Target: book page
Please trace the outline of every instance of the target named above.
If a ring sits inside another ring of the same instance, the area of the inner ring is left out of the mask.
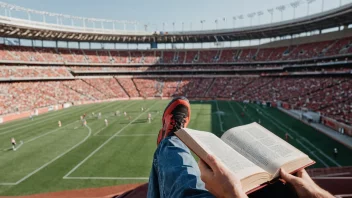
[[[271,174],[277,176],[278,171],[283,164],[305,157],[309,157],[303,153],[260,125],[256,123],[251,124],[242,126],[231,129],[224,133],[221,139],[230,146],[242,155]]]
[[[226,144],[218,137],[211,133],[193,130],[191,129],[181,129],[185,132],[207,153],[211,154],[215,156],[219,159],[240,179],[242,179],[257,173],[262,173],[266,171],[256,165],[234,150]],[[183,138],[179,136],[176,131],[176,135],[182,140]],[[186,143],[192,150],[191,146]],[[207,160],[202,159],[205,161]],[[199,156],[201,158],[203,157]]]

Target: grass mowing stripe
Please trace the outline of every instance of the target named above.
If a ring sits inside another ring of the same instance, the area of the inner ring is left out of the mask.
[[[261,112],[267,116],[265,118],[271,122],[273,124],[280,129],[284,131],[289,135],[291,139],[294,139],[292,135],[283,128],[284,127],[286,128],[287,128],[284,124],[280,123],[274,118],[268,114],[262,108],[262,111]],[[299,137],[294,140],[301,145],[304,148],[312,155],[318,160],[326,167],[329,167],[329,165],[328,165],[311,150],[301,142],[298,138],[302,138],[298,133],[294,131],[293,133],[297,136]],[[248,105],[252,108],[256,110],[252,105]],[[282,127],[279,126],[284,126]]]
[[[0,128],[0,131],[4,130],[8,128],[13,128],[14,126],[21,125],[21,127],[20,128],[26,127],[31,126],[36,124],[41,123],[45,121],[53,119],[54,117],[58,117],[71,113],[71,111],[76,110],[74,109],[67,109],[67,111],[63,111],[66,109],[64,109],[56,111],[58,112],[58,113],[50,115],[45,116],[45,118],[39,120],[38,116],[34,121],[29,123],[29,124],[23,126],[23,123],[19,123]],[[12,130],[15,130],[20,129],[16,127]],[[0,135],[3,134],[7,133],[6,132],[2,132]],[[44,116],[46,113],[42,114],[40,114]],[[83,107],[81,106],[76,106],[79,107]],[[40,117],[42,117],[41,115]],[[11,124],[10,122],[9,124]]]
[[[318,148],[308,141],[306,138],[302,137],[301,138],[301,139],[314,148],[321,154],[328,159],[333,163],[339,167],[343,167],[333,159],[327,155]]]
[[[342,166],[333,159],[327,155],[321,150],[311,143],[305,138],[301,136],[295,131],[292,128],[288,127],[285,125],[280,121],[268,114],[264,113],[265,114],[269,117],[270,117],[274,120],[279,124],[283,126],[289,130],[293,133],[297,135],[300,139],[304,141],[309,145],[315,149],[322,155],[327,159],[339,167],[340,167]]]
[[[88,109],[84,109],[76,112],[71,113],[77,115],[78,113],[78,115],[84,112],[89,111],[93,111],[100,110],[100,111],[104,109],[109,108],[113,106],[115,106],[115,104],[113,103],[106,103],[106,104],[96,106],[89,107]],[[26,131],[18,131],[19,133],[14,132],[17,134],[15,135],[17,135],[21,134]],[[42,137],[46,135],[51,134],[50,132],[46,133],[48,134],[38,135]],[[78,109],[74,109],[72,110],[76,110]],[[71,124],[73,123],[70,123],[67,125]],[[37,136],[33,138],[39,137]],[[13,135],[12,133],[11,137]],[[66,124],[65,127],[67,126]],[[76,122],[75,120],[74,122]]]
[[[27,141],[24,142],[27,143],[28,143],[38,139],[42,137],[55,132],[61,129],[67,128],[66,127],[71,125],[79,121],[75,121],[71,123],[64,126],[65,127],[54,129],[56,130],[52,130],[48,132],[38,136],[34,137]]]
[[[328,168],[330,166],[327,164],[320,158],[316,155],[315,154],[315,153],[305,146],[300,140],[296,139],[297,143],[298,143],[304,148],[308,151],[310,151],[308,152],[321,162],[324,166]]]
[[[217,114],[219,120],[219,124],[221,132],[224,132],[222,119],[221,118],[220,113],[219,115],[220,112],[218,104],[218,103],[215,99],[215,102],[217,110],[216,114]]]
[[[103,147],[112,140],[115,136],[119,134],[125,129],[149,110],[157,104],[157,102],[154,103],[154,104],[145,111],[143,112],[138,116],[122,128],[118,131],[112,136],[108,139],[96,149],[91,153],[84,159],[78,164],[70,171],[62,178],[64,179],[68,178],[68,176],[81,166],[81,165],[91,157]]]
[[[66,154],[74,149],[83,143],[90,137],[92,132],[89,126],[86,126],[86,127],[89,131],[88,135],[80,142],[75,145],[68,150],[51,160],[27,175],[21,179],[14,183],[0,183],[0,185],[17,185],[33,175],[49,165]]]
[[[108,127],[109,126],[107,126],[103,128],[94,134],[93,136],[95,136]],[[123,108],[122,110],[126,109],[131,106],[135,104],[133,103],[130,104],[124,107]],[[110,124],[110,125],[118,121],[118,119],[117,119],[111,123]]]
[[[243,125],[243,122],[239,117],[232,105],[228,100],[227,102],[228,104],[232,110],[237,120],[239,121],[240,125]]]
[[[57,117],[59,117],[73,112],[70,112],[74,110],[72,110],[68,112],[63,113],[65,114],[61,114],[58,116],[52,116],[51,118],[47,119],[44,118],[44,119],[37,122],[34,122],[27,125],[25,125],[21,127],[12,129],[12,130],[0,133],[0,135],[7,134],[13,132],[22,132],[20,131],[17,130],[21,129],[26,128],[33,125],[45,122],[51,120],[55,118],[58,119]],[[100,108],[101,107],[97,107],[93,106],[94,111]],[[84,110],[78,111],[81,113],[87,111],[87,109],[82,109]],[[106,106],[111,106],[114,104],[112,103],[107,103]],[[79,112],[74,112],[75,114]],[[58,114],[60,113],[59,111]],[[23,132],[25,131],[21,131]]]

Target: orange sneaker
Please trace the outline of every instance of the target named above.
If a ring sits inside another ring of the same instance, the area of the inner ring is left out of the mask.
[[[191,112],[190,108],[190,104],[187,98],[185,97],[176,97],[169,103],[165,110],[162,119],[163,128],[159,131],[157,142],[157,146],[165,137],[171,136],[178,130],[182,128],[186,128],[188,125],[190,120]]]

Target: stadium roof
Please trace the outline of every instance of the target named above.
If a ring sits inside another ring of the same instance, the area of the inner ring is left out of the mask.
[[[325,29],[352,24],[352,4],[348,4],[341,7],[320,13],[292,20],[269,24],[242,28],[213,30],[209,31],[194,31],[172,32],[160,34],[149,32],[118,32],[110,30],[95,29],[58,25],[6,17],[0,17],[0,37],[7,37],[33,39],[48,40],[73,41],[94,42],[134,43],[150,43],[154,42],[161,43],[186,43],[209,42],[234,41],[277,37],[290,35],[317,30]]]

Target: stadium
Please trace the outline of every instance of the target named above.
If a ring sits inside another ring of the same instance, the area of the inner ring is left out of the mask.
[[[316,13],[276,22],[261,23],[259,17],[290,9],[305,5],[315,4],[314,0],[302,1],[298,0],[287,5],[231,18],[233,25],[221,27],[220,22],[230,19],[216,19],[213,28],[205,29],[203,19],[199,24],[199,29],[176,28],[174,22],[170,31],[165,31],[165,23],[158,28],[151,25],[141,25],[134,21],[121,21],[87,18],[31,9],[11,4],[0,2],[0,197],[119,197],[145,197],[150,172],[164,109],[173,97],[184,96],[190,100],[192,113],[189,128],[211,132],[219,137],[230,128],[256,122],[308,155],[316,163],[306,169],[316,183],[337,197],[351,197],[352,165],[352,2],[340,3],[337,7]],[[249,18],[251,25],[246,27],[237,27],[237,23],[245,17]],[[258,17],[258,24],[252,25],[253,17]],[[17,146],[12,147],[13,140]]]

